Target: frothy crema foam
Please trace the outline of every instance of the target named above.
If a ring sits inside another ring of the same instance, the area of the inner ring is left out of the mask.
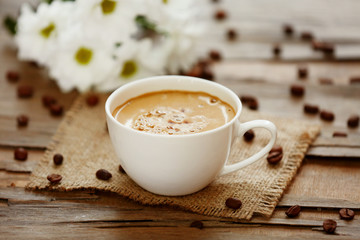
[[[126,126],[137,130],[156,134],[179,135],[190,134],[202,132],[217,128],[225,124],[235,117],[235,112],[230,105],[216,97],[203,92],[177,91],[170,91],[165,91],[153,92],[138,96],[129,100],[115,109],[112,114],[116,120]]]

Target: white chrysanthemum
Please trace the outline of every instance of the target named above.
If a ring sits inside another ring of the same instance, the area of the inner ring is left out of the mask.
[[[201,12],[199,11],[200,1],[196,2],[192,0],[185,0],[179,1],[170,0],[166,1],[145,1],[147,11],[146,16],[149,21],[155,23],[158,31],[163,32],[165,37],[158,45],[154,45],[153,50],[159,52],[163,52],[162,56],[166,56],[164,68],[171,73],[178,73],[179,70],[187,70],[194,64],[198,57],[196,49],[198,40],[204,33],[206,28],[206,24],[203,21],[200,13],[204,14],[209,12],[208,4],[203,1],[201,5]]]
[[[150,39],[144,40],[139,42],[131,39],[128,40],[116,50],[114,56],[116,61],[116,65],[112,72],[110,77],[106,81],[102,82],[96,86],[96,89],[100,91],[106,91],[113,90],[118,87],[122,85],[131,81],[151,76],[164,74],[164,62],[161,60],[165,58],[161,56],[156,56],[156,54],[162,55],[163,52],[156,53],[152,48],[152,43]]]
[[[79,26],[74,26],[70,31],[70,29],[59,39],[59,43],[57,49],[52,58],[48,63],[50,76],[55,79],[62,90],[66,92],[76,88],[81,92],[89,90],[92,86],[100,83],[106,80],[115,66],[115,62],[111,54],[112,48],[103,44],[92,36],[80,31]]]
[[[130,0],[132,1],[124,0],[77,0],[74,4],[76,5],[75,18],[76,22],[81,24],[82,31],[86,32],[98,40],[103,44],[110,45],[121,43],[136,31],[136,27],[133,23],[138,9],[142,7],[139,0]]]
[[[15,40],[19,48],[18,57],[23,60],[35,60],[40,64],[44,65],[54,49],[57,45],[58,36],[68,29],[67,28],[71,22],[71,18],[73,15],[74,9],[74,5],[69,2],[55,1],[50,5],[46,3],[41,3],[36,12],[33,11],[30,5],[26,3],[21,6],[21,14],[18,20],[17,29],[17,33],[15,37]]]

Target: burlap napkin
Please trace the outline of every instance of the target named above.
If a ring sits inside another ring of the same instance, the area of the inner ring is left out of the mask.
[[[200,192],[186,196],[178,197],[169,197],[156,195],[144,190],[135,183],[125,174],[119,171],[119,165],[106,129],[104,106],[107,95],[102,95],[97,106],[91,107],[86,104],[84,95],[79,97],[60,125],[37,168],[33,171],[30,182],[27,186],[28,189],[54,189],[58,190],[95,189],[114,192],[143,204],[152,205],[166,205],[179,207],[183,209],[206,215],[244,219],[250,219],[255,213],[270,217],[285,189],[295,175],[310,144],[319,132],[319,126],[314,126],[304,122],[262,115],[255,111],[244,110],[241,117],[241,121],[247,121],[255,119],[267,119],[273,122],[278,128],[278,135],[277,144],[282,145],[284,152],[282,161],[274,166],[268,164],[265,157],[257,162],[237,172],[219,178]],[[267,143],[270,137],[266,130],[255,129],[255,138],[250,144],[239,138],[234,144],[229,163],[235,162],[244,159],[257,151]],[[230,209],[225,206],[225,200],[230,197],[240,198],[243,204],[241,208],[237,210]],[[112,178],[108,181],[98,180],[95,175],[96,171],[101,168],[106,169],[112,173]],[[56,185],[51,185],[47,179],[47,174],[57,173],[63,176],[61,183]],[[61,153],[64,157],[63,165],[55,166],[52,159],[55,153]]]

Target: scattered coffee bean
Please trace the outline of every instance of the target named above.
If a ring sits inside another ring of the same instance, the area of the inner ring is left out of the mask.
[[[334,113],[331,112],[326,110],[322,110],[321,112],[320,110],[320,118],[325,121],[332,121],[336,118],[335,117]]]
[[[91,106],[95,106],[97,105],[99,101],[99,97],[97,95],[93,94],[92,94],[88,96],[87,95],[86,101],[87,105],[93,107]]]
[[[242,203],[240,199],[234,198],[228,198],[225,203],[227,207],[234,209],[239,209],[242,205]]]
[[[344,209],[340,209],[339,212],[340,218],[346,220],[352,220],[354,218],[355,214],[356,213],[352,210],[347,208],[342,208]]]
[[[122,173],[126,173],[122,166],[120,164],[119,166],[119,171]]]
[[[320,84],[325,85],[333,85],[333,80],[329,78],[320,78],[319,81]]]
[[[291,84],[290,91],[291,95],[297,97],[301,97],[303,96],[305,92],[305,88],[303,86],[295,84],[293,84],[292,86]]]
[[[325,220],[324,220],[323,224],[323,228],[326,233],[334,233],[336,229],[337,225],[336,221],[329,219]]]
[[[359,126],[359,123],[360,119],[359,115],[353,115],[349,117],[347,122],[347,126],[350,128],[355,128]]]
[[[50,105],[50,111],[51,115],[56,116],[61,116],[63,113],[63,107],[60,105],[55,103],[55,104]]]
[[[20,127],[24,127],[28,125],[29,118],[25,115],[19,115],[17,118],[17,126]]]
[[[249,109],[256,110],[258,109],[258,104],[259,106],[257,99],[255,97],[248,95],[243,95],[245,96],[240,96],[240,99],[243,105],[248,107]]]
[[[17,94],[19,98],[29,98],[33,96],[33,87],[28,85],[21,85],[23,86],[18,86],[17,90]]]
[[[351,85],[352,84],[360,84],[360,76],[355,76],[357,77],[351,77],[349,81]]]
[[[276,164],[281,161],[281,160],[283,156],[283,150],[281,146],[279,145],[274,145],[272,149],[269,152],[268,157],[267,155],[267,160],[269,164]]]
[[[219,3],[221,1],[219,0],[212,0],[213,3]]]
[[[334,45],[330,43],[325,42],[321,42],[313,40],[312,42],[312,46],[315,51],[320,51],[324,53],[324,54],[328,54],[330,55],[334,53]]]
[[[221,21],[226,19],[227,17],[227,12],[224,10],[217,10],[214,15],[214,18],[217,20]]]
[[[190,225],[190,227],[201,229],[203,228],[203,222],[198,220],[197,221],[193,221]]]
[[[55,154],[53,157],[53,161],[55,165],[61,165],[63,161],[63,156],[60,154]]]
[[[305,32],[302,32],[300,36],[302,40],[307,41],[312,41],[314,38],[312,33],[308,31],[303,31]]]
[[[58,174],[51,174],[47,176],[48,181],[50,181],[50,183],[54,184],[58,183],[62,180],[62,176]]]
[[[112,176],[112,174],[108,171],[104,169],[99,169],[96,173],[96,177],[101,180],[107,180],[111,178]]]
[[[10,187],[16,187],[15,183],[13,182],[11,182]]]
[[[303,66],[299,66],[301,67],[298,67],[298,78],[302,78],[301,79],[309,77],[308,76],[308,71],[307,67]]]
[[[317,114],[319,111],[319,107],[317,105],[305,104],[304,105],[304,112],[310,114]]]
[[[291,207],[284,213],[290,218],[293,218],[298,216],[301,210],[301,207],[299,205],[295,205]]]
[[[28,155],[28,151],[25,149],[21,147],[17,148],[14,151],[14,159],[23,161],[27,160]]]
[[[280,152],[272,152],[268,154],[267,159],[268,163],[271,164],[275,165],[276,164],[282,160],[283,154]]]
[[[272,52],[273,50],[273,54],[275,57],[279,57],[282,51],[281,46],[278,44],[274,44],[273,47]]]
[[[238,35],[236,31],[237,30],[232,29],[228,29],[226,33],[227,38],[229,41],[233,41],[237,39]]]
[[[42,102],[45,107],[49,108],[49,107],[57,102],[55,98],[51,96],[47,95],[43,95],[42,98]]]
[[[284,34],[288,36],[292,36],[294,32],[293,26],[290,24],[284,24],[283,26],[283,30]]]
[[[209,80],[213,80],[214,76],[210,68],[210,65],[208,61],[201,60],[191,68],[189,72],[188,72],[183,75],[189,76],[201,78]]]
[[[347,133],[341,132],[334,132],[332,136],[335,137],[347,137]]]
[[[221,61],[222,59],[222,57],[219,51],[215,50],[211,50],[209,53],[210,60],[211,59],[214,61]]]
[[[254,131],[250,129],[251,130],[246,131],[243,136],[245,141],[248,142],[252,141],[254,139],[255,135]]]
[[[16,82],[18,81],[20,77],[19,73],[18,73],[14,71],[9,71],[6,73],[6,77],[9,82]]]

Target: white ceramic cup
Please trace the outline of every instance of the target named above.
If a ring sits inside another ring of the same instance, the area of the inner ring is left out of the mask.
[[[109,133],[117,156],[122,166],[130,178],[143,188],[156,194],[174,196],[191,194],[204,188],[217,177],[234,172],[258,160],[270,151],[276,140],[276,128],[274,124],[266,120],[255,120],[240,124],[239,118],[242,108],[239,98],[233,91],[217,83],[193,77],[177,76],[158,76],[135,81],[124,85],[113,92],[106,101],[105,108]],[[162,90],[179,90],[199,92],[204,92],[217,97],[231,105],[236,113],[235,117],[229,122],[215,129],[198,133],[183,135],[163,135],[143,132],[127,127],[116,120],[112,114],[116,107],[137,96],[147,93]],[[268,144],[261,150],[249,158],[230,165],[226,165],[232,143],[236,137],[242,137],[244,133],[250,129],[259,127],[267,129],[271,134],[271,138]]]

